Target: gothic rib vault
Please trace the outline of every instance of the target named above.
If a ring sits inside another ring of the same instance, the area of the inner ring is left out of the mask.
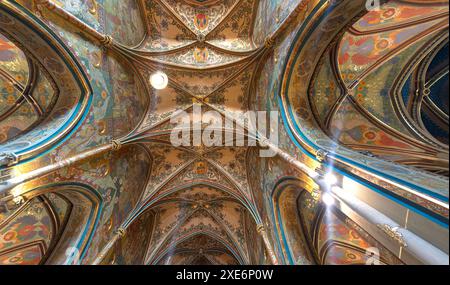
[[[139,1],[140,15],[145,27],[145,37],[136,46],[132,47],[102,35],[92,29],[87,31],[88,36],[95,37],[133,70],[138,90],[148,96],[147,112],[129,134],[115,141],[117,150],[126,142],[138,142],[146,148],[152,165],[148,175],[149,179],[140,200],[136,215],[127,217],[130,222],[142,211],[151,211],[154,227],[145,260],[146,264],[175,263],[195,263],[199,261],[215,264],[246,264],[258,262],[253,245],[262,243],[257,232],[261,222],[249,184],[246,166],[247,147],[217,147],[208,149],[202,145],[190,148],[171,146],[170,131],[174,126],[170,121],[170,116],[177,111],[191,112],[193,104],[202,107],[204,112],[214,110],[223,115],[231,112],[248,110],[257,67],[264,55],[271,49],[273,33],[264,44],[256,45],[253,40],[253,28],[259,1],[236,0],[224,1]],[[50,1],[36,1],[38,11],[44,15],[54,9],[73,24],[80,26],[79,20]],[[168,87],[163,90],[152,89],[147,79],[156,71],[164,71],[169,79]]]
[[[53,153],[41,155],[31,151],[16,156],[17,168],[1,174],[9,178],[2,187],[21,199],[19,208],[4,214],[5,222],[0,221],[0,228],[34,208],[43,208],[38,217],[54,216],[55,224],[47,234],[49,242],[30,243],[30,253],[40,252],[36,263],[133,264],[227,264],[332,263],[329,252],[335,252],[334,258],[343,252],[345,262],[363,263],[364,249],[376,244],[382,248],[384,264],[404,264],[396,250],[398,245],[385,247],[345,215],[337,214],[326,222],[348,239],[327,238],[328,231],[323,224],[324,214],[315,200],[303,193],[278,192],[291,179],[300,178],[295,184],[313,194],[317,194],[316,173],[329,154],[318,151],[308,157],[290,146],[273,147],[277,157],[264,163],[268,168],[259,168],[258,146],[208,147],[202,144],[189,147],[172,145],[170,135],[175,126],[171,116],[182,111],[189,113],[191,122],[199,120],[192,115],[193,108],[201,106],[203,113],[215,110],[223,121],[228,114],[254,110],[263,105],[260,82],[267,60],[278,61],[279,44],[287,38],[293,41],[294,30],[311,12],[342,3],[324,4],[320,1],[293,1],[288,13],[273,20],[277,27],[262,35],[255,35],[263,0],[138,0],[122,6],[131,9],[141,24],[132,27],[135,34],[123,36],[118,28],[109,30],[91,19],[98,20],[106,4],[100,1],[84,1],[83,9],[48,0],[20,1],[32,15],[65,38],[70,52],[79,55],[86,52],[81,65],[89,66],[85,79],[93,87],[77,86],[86,96],[76,101],[113,113],[111,117],[102,117],[93,111],[86,111],[87,123],[75,131],[74,143],[62,143]],[[373,31],[357,30],[367,18],[347,22],[346,30],[319,58],[316,71],[305,67],[310,61],[294,62],[285,69],[301,67],[314,74],[311,80],[303,81],[302,70],[298,71],[291,81],[278,84],[301,86],[311,101],[298,100],[295,93],[287,93],[296,111],[293,121],[309,112],[298,112],[307,102],[319,127],[331,138],[350,149],[374,153],[390,161],[420,168],[438,175],[448,174],[448,145],[432,137],[425,128],[392,130],[394,123],[377,120],[377,114],[368,114],[370,99],[358,101],[358,86],[347,80],[348,58],[359,52],[344,44],[356,42],[361,35],[392,32],[395,28],[416,27],[411,37],[417,42],[424,37],[433,38],[443,31],[449,10],[439,6],[430,10],[427,20],[403,23]],[[340,108],[348,100],[364,115],[373,119],[381,130],[388,129],[395,139],[414,137],[413,159],[406,160],[391,147],[369,146],[350,140],[335,118],[347,115]],[[441,221],[448,220],[448,202],[442,202],[439,195],[412,197],[409,192],[405,195]],[[93,217],[84,231],[93,230],[90,236],[74,237],[79,227],[69,220],[70,215]],[[294,218],[302,227],[302,233],[296,233],[298,244],[292,245],[291,235],[273,242],[281,228],[292,229]],[[148,79],[159,70],[168,76],[168,86],[160,91],[152,87]],[[78,244],[79,260],[62,259],[65,240]],[[366,179],[397,194],[404,189],[393,182],[375,176]],[[268,194],[259,189],[265,181],[260,169],[275,173],[279,182],[267,182],[274,190]],[[264,203],[278,199],[287,206],[277,212],[269,213]],[[419,44],[400,51],[396,45],[389,42],[387,52],[392,55],[420,48]],[[323,77],[332,78],[335,94],[326,98],[321,97],[327,92]],[[368,172],[347,164],[354,175],[363,177]],[[0,247],[0,255],[9,261],[17,248],[3,252]],[[359,17],[367,13],[362,6],[350,11]],[[449,182],[440,176],[436,180],[437,189]],[[60,183],[65,187],[60,196],[52,183]],[[97,195],[88,191],[90,186],[104,189]],[[397,1],[403,10],[413,1]],[[56,114],[42,112],[42,122]],[[5,6],[16,12],[16,0]],[[98,87],[110,79],[110,90]],[[302,209],[292,210],[286,205],[303,205]],[[110,73],[112,78],[99,75],[104,69]],[[390,59],[380,51],[382,63]],[[367,82],[376,82],[367,71]],[[236,135],[236,127],[224,131]],[[326,74],[330,64],[335,74]],[[256,136],[243,127],[246,136]],[[106,21],[118,21],[119,15]],[[130,256],[124,253],[128,250],[136,254]],[[282,74],[286,70],[269,70]],[[39,190],[46,195],[34,196]],[[76,47],[79,37],[84,42]],[[246,120],[234,123],[242,126]],[[27,13],[17,12],[19,18]],[[309,215],[311,222],[302,218]]]
[[[221,113],[247,110],[253,75],[265,48],[254,44],[252,37],[253,20],[256,15],[257,1],[209,1],[196,3],[196,1],[148,1],[144,3],[145,24],[148,28],[147,36],[135,50],[142,60],[141,71],[147,79],[156,69],[165,72],[169,78],[169,87],[161,91],[152,90],[149,85],[150,107],[137,133],[150,151],[154,166],[143,199],[143,206],[155,213],[155,227],[146,258],[147,264],[196,263],[201,261],[213,264],[248,264],[252,262],[252,245],[248,243],[257,239],[257,222],[259,218],[256,213],[246,171],[246,154],[248,150],[244,147],[207,149],[201,146],[190,148],[175,148],[170,144],[169,131],[174,127],[169,123],[170,115],[179,110],[192,112],[192,104],[200,104],[204,110],[215,110]]]
[[[158,91],[146,86],[150,96],[148,112],[134,135],[149,148],[153,164],[150,180],[144,193],[142,208],[151,209],[155,216],[155,226],[145,262],[149,264],[194,263],[201,261],[216,264],[250,264],[252,249],[248,242],[257,239],[254,204],[246,173],[246,148],[216,148],[211,150],[201,146],[188,149],[172,147],[168,134],[173,127],[170,123],[170,116],[177,111],[192,111],[192,104],[198,104],[207,110],[216,110],[223,114],[235,110],[247,110],[252,77],[258,62],[264,51],[264,47],[255,46],[252,39],[252,29],[258,1],[209,1],[196,3],[196,1],[146,1],[142,3],[147,34],[138,47],[133,49],[142,64],[138,68],[145,79],[158,70],[165,72],[169,78],[169,85],[165,90]],[[206,15],[204,19],[193,15]]]

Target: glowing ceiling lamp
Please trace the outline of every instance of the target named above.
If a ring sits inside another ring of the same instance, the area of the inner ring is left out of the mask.
[[[160,71],[156,72],[150,76],[150,82],[153,88],[160,90],[165,89],[168,85],[168,76],[163,72]]]

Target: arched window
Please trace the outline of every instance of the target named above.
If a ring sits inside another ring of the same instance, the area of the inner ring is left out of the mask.
[[[69,136],[78,125],[90,105],[91,93],[88,81],[77,62],[73,59],[68,49],[63,45],[53,32],[46,28],[45,24],[27,12],[19,12],[15,5],[0,5],[0,167],[2,167],[29,160],[50,149]]]
[[[417,62],[411,62],[410,68],[411,72],[403,76],[403,81],[399,83],[402,87],[396,98],[398,112],[402,114],[408,124],[414,126],[413,130],[421,135],[435,145],[444,149],[448,149],[449,141],[448,139],[449,131],[448,78],[449,65],[448,42],[448,33],[434,40],[429,49],[428,54]],[[448,164],[436,162],[428,162],[414,157],[402,159],[402,163],[433,172],[440,175],[449,176],[448,168]]]
[[[449,43],[447,38],[445,42],[440,44],[437,49],[429,58],[430,62],[424,62],[427,66],[423,79],[422,79],[426,88],[424,90],[425,94],[423,103],[421,106],[421,115],[423,124],[426,129],[431,135],[444,144],[449,145],[449,97],[447,96],[449,88]]]

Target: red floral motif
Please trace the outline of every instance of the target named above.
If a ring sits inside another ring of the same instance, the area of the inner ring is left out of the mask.
[[[386,9],[386,10],[382,12],[382,17],[386,19],[393,17],[396,13],[398,11],[394,8],[390,8]]]
[[[25,225],[24,227],[20,229],[18,233],[19,233],[20,236],[28,236],[35,231],[35,226],[33,225]]]
[[[376,46],[378,50],[383,50],[389,47],[390,43],[388,39],[381,39],[377,42]]]
[[[5,41],[4,42],[0,36],[0,51],[10,50],[14,48],[14,46],[9,42]]]
[[[357,231],[351,230],[350,232],[350,236],[351,235],[353,239],[358,240],[362,237],[360,235]]]
[[[372,131],[369,131],[364,134],[365,138],[371,141],[375,140],[377,138],[377,134],[376,133]]]
[[[8,261],[9,263],[14,264],[18,264],[22,262],[23,261],[23,257],[19,256],[15,256],[11,258]]]
[[[13,231],[10,231],[6,233],[3,238],[5,241],[9,242],[13,240],[17,237],[17,232]]]

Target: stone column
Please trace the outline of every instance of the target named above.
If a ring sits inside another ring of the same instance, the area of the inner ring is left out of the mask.
[[[124,237],[126,233],[126,229],[122,228],[119,228],[115,233],[115,234],[112,238],[106,245],[102,250],[97,256],[92,265],[99,265],[104,259],[109,252],[112,247],[116,244],[116,242]]]
[[[76,163],[99,154],[112,150],[119,150],[122,145],[119,141],[112,141],[111,143],[97,147],[93,149],[80,153],[76,155],[56,162],[50,165],[45,166],[17,176],[7,180],[7,181],[0,183],[0,194],[6,192],[23,183],[27,182],[36,178],[42,177],[58,170],[72,165]],[[21,195],[22,193],[18,193]]]
[[[260,234],[263,239],[263,240],[267,253],[269,256],[273,265],[279,265],[279,263],[276,256],[271,244],[267,233],[265,229],[264,225],[258,225],[257,228],[257,232]]]

